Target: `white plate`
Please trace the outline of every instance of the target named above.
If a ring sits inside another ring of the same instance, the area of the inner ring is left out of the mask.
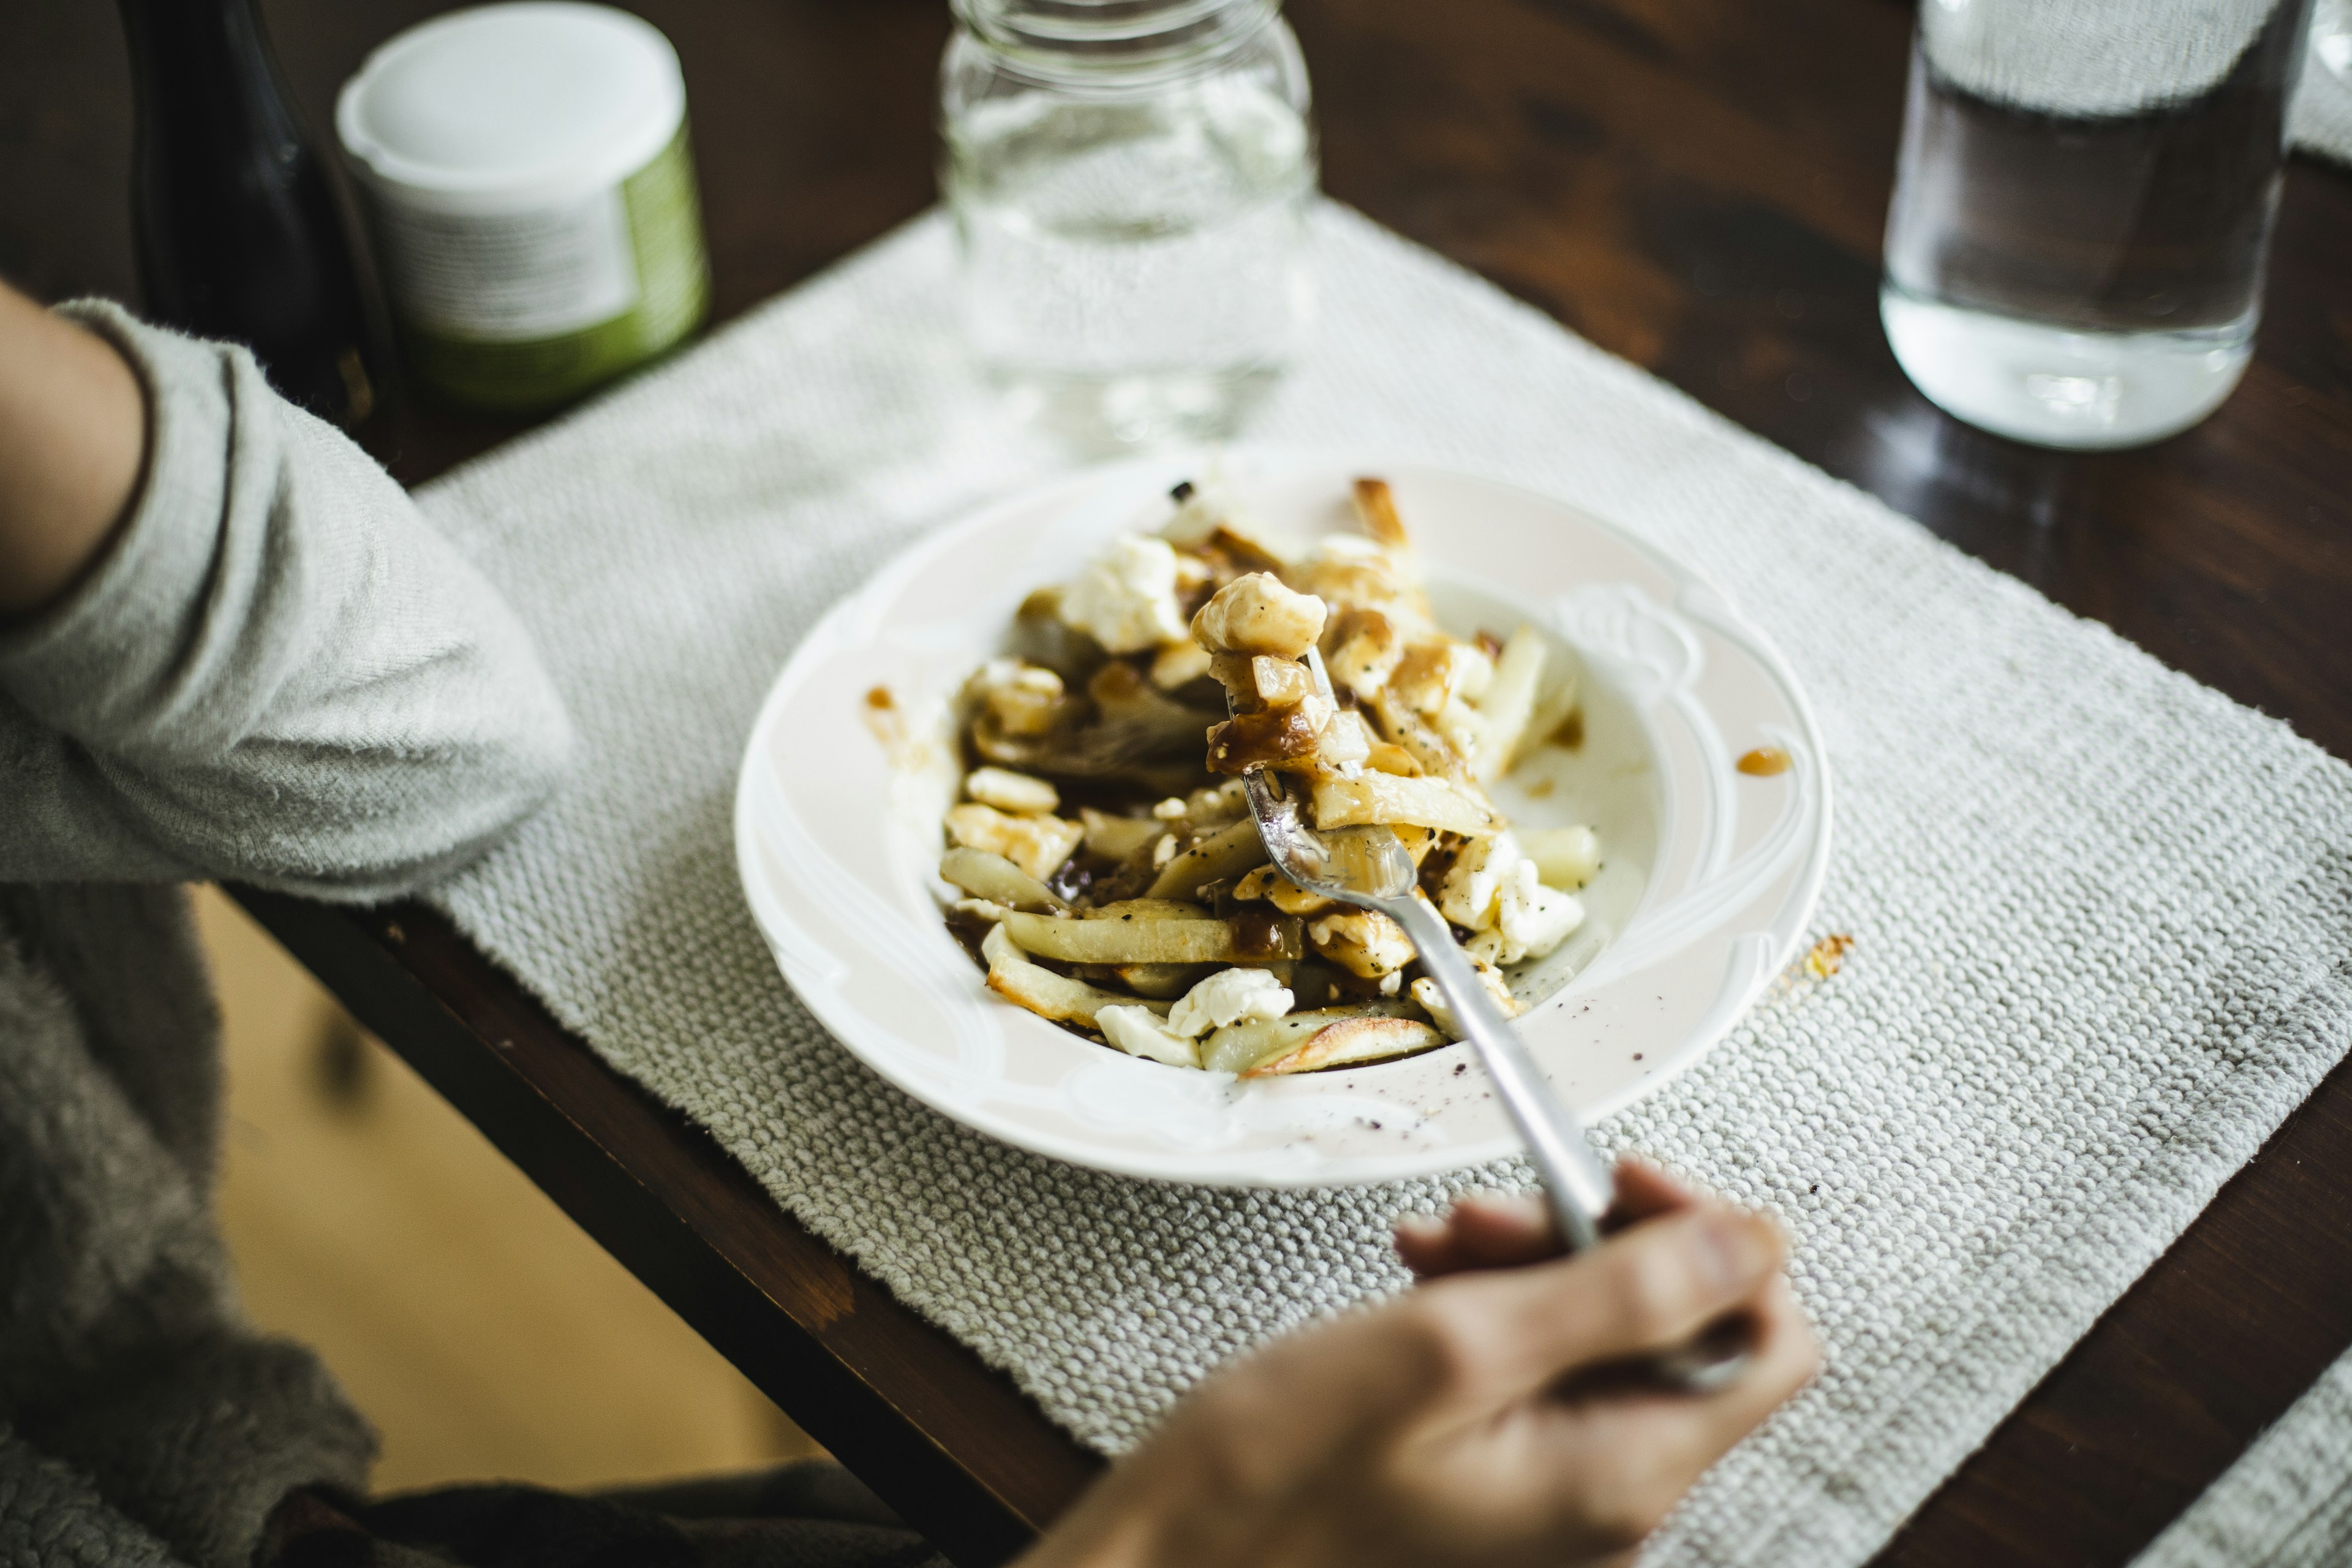
[[[1703,1056],[1795,954],[1826,868],[1831,787],[1815,721],[1780,657],[1720,593],[1621,531],[1559,501],[1483,479],[1359,457],[1240,447],[1098,468],[985,510],[920,541],[820,621],[788,662],[759,714],[739,777],[735,829],[740,872],[750,905],[786,979],[816,1016],[859,1058],[913,1097],[976,1129],[1033,1152],[1110,1172],[1201,1183],[1284,1186],[1395,1179],[1496,1159],[1518,1144],[1465,1046],[1356,1068],[1249,1083],[1130,1058],[1068,1033],[994,996],[940,920],[940,819],[957,785],[948,706],[971,670],[1000,647],[1017,604],[1036,586],[1066,580],[1102,538],[1164,521],[1173,482],[1215,475],[1254,517],[1296,536],[1349,526],[1348,481],[1361,472],[1387,476],[1420,549],[1439,616],[1458,633],[1533,621],[1564,640],[1584,662],[1585,743],[1523,765],[1496,794],[1515,822],[1595,824],[1608,865],[1587,893],[1588,928],[1521,985],[1546,997],[1518,1026],[1560,1093],[1589,1117],[1631,1103]],[[1765,745],[1783,748],[1794,765],[1776,777],[1742,774],[1736,759]]]

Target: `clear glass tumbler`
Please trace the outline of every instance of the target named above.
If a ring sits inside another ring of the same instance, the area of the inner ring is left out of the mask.
[[[1923,394],[1959,418],[2008,437],[2055,447],[2114,448],[2152,442],[2196,424],[2229,395],[2250,361],[2281,176],[2286,101],[2299,76],[2312,0],[1923,0],[1912,65],[1907,113],[1886,243],[1881,317],[1898,360]]]
[[[1085,449],[1227,436],[1273,385],[1299,345],[1313,311],[1307,212],[1317,184],[1316,144],[1304,62],[1275,0],[953,0],[959,25],[942,62],[942,186],[960,236],[965,324],[978,355],[1032,419]]]

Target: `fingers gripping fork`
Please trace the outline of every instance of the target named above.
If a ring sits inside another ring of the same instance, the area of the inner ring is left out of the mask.
[[[1392,831],[1385,826],[1346,828],[1320,834],[1303,824],[1295,799],[1277,793],[1274,782],[1262,767],[1244,773],[1244,789],[1269,857],[1289,879],[1309,891],[1384,914],[1404,931],[1467,1042],[1477,1053],[1541,1177],[1547,1200],[1570,1252],[1596,1246],[1614,1196],[1612,1177],[1594,1152],[1580,1121],[1557,1096],[1439,913],[1419,891],[1416,867]],[[1713,1324],[1690,1342],[1654,1357],[1647,1369],[1652,1379],[1675,1388],[1703,1394],[1736,1382],[1752,1357],[1752,1326],[1736,1316]]]

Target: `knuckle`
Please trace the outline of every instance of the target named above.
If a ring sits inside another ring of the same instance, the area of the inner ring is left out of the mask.
[[[1671,1509],[1671,1499],[1661,1500],[1656,1488],[1635,1477],[1621,1477],[1595,1488],[1586,1501],[1585,1532],[1602,1552],[1622,1552],[1638,1546],[1654,1531]]]
[[[1412,1321],[1411,1344],[1426,1381],[1436,1389],[1450,1391],[1474,1384],[1480,1377],[1494,1331],[1465,1293],[1428,1287]]]
[[[1685,1271],[1678,1256],[1664,1247],[1628,1247],[1612,1270],[1608,1295],[1615,1327],[1627,1338],[1645,1339],[1676,1326],[1686,1312],[1690,1292]]]

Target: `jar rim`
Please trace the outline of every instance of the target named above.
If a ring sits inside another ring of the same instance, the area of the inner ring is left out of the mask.
[[[950,0],[951,9],[966,31],[985,47],[1029,74],[1054,79],[1097,79],[1108,77],[1131,78],[1187,68],[1238,47],[1276,17],[1281,0]]]

